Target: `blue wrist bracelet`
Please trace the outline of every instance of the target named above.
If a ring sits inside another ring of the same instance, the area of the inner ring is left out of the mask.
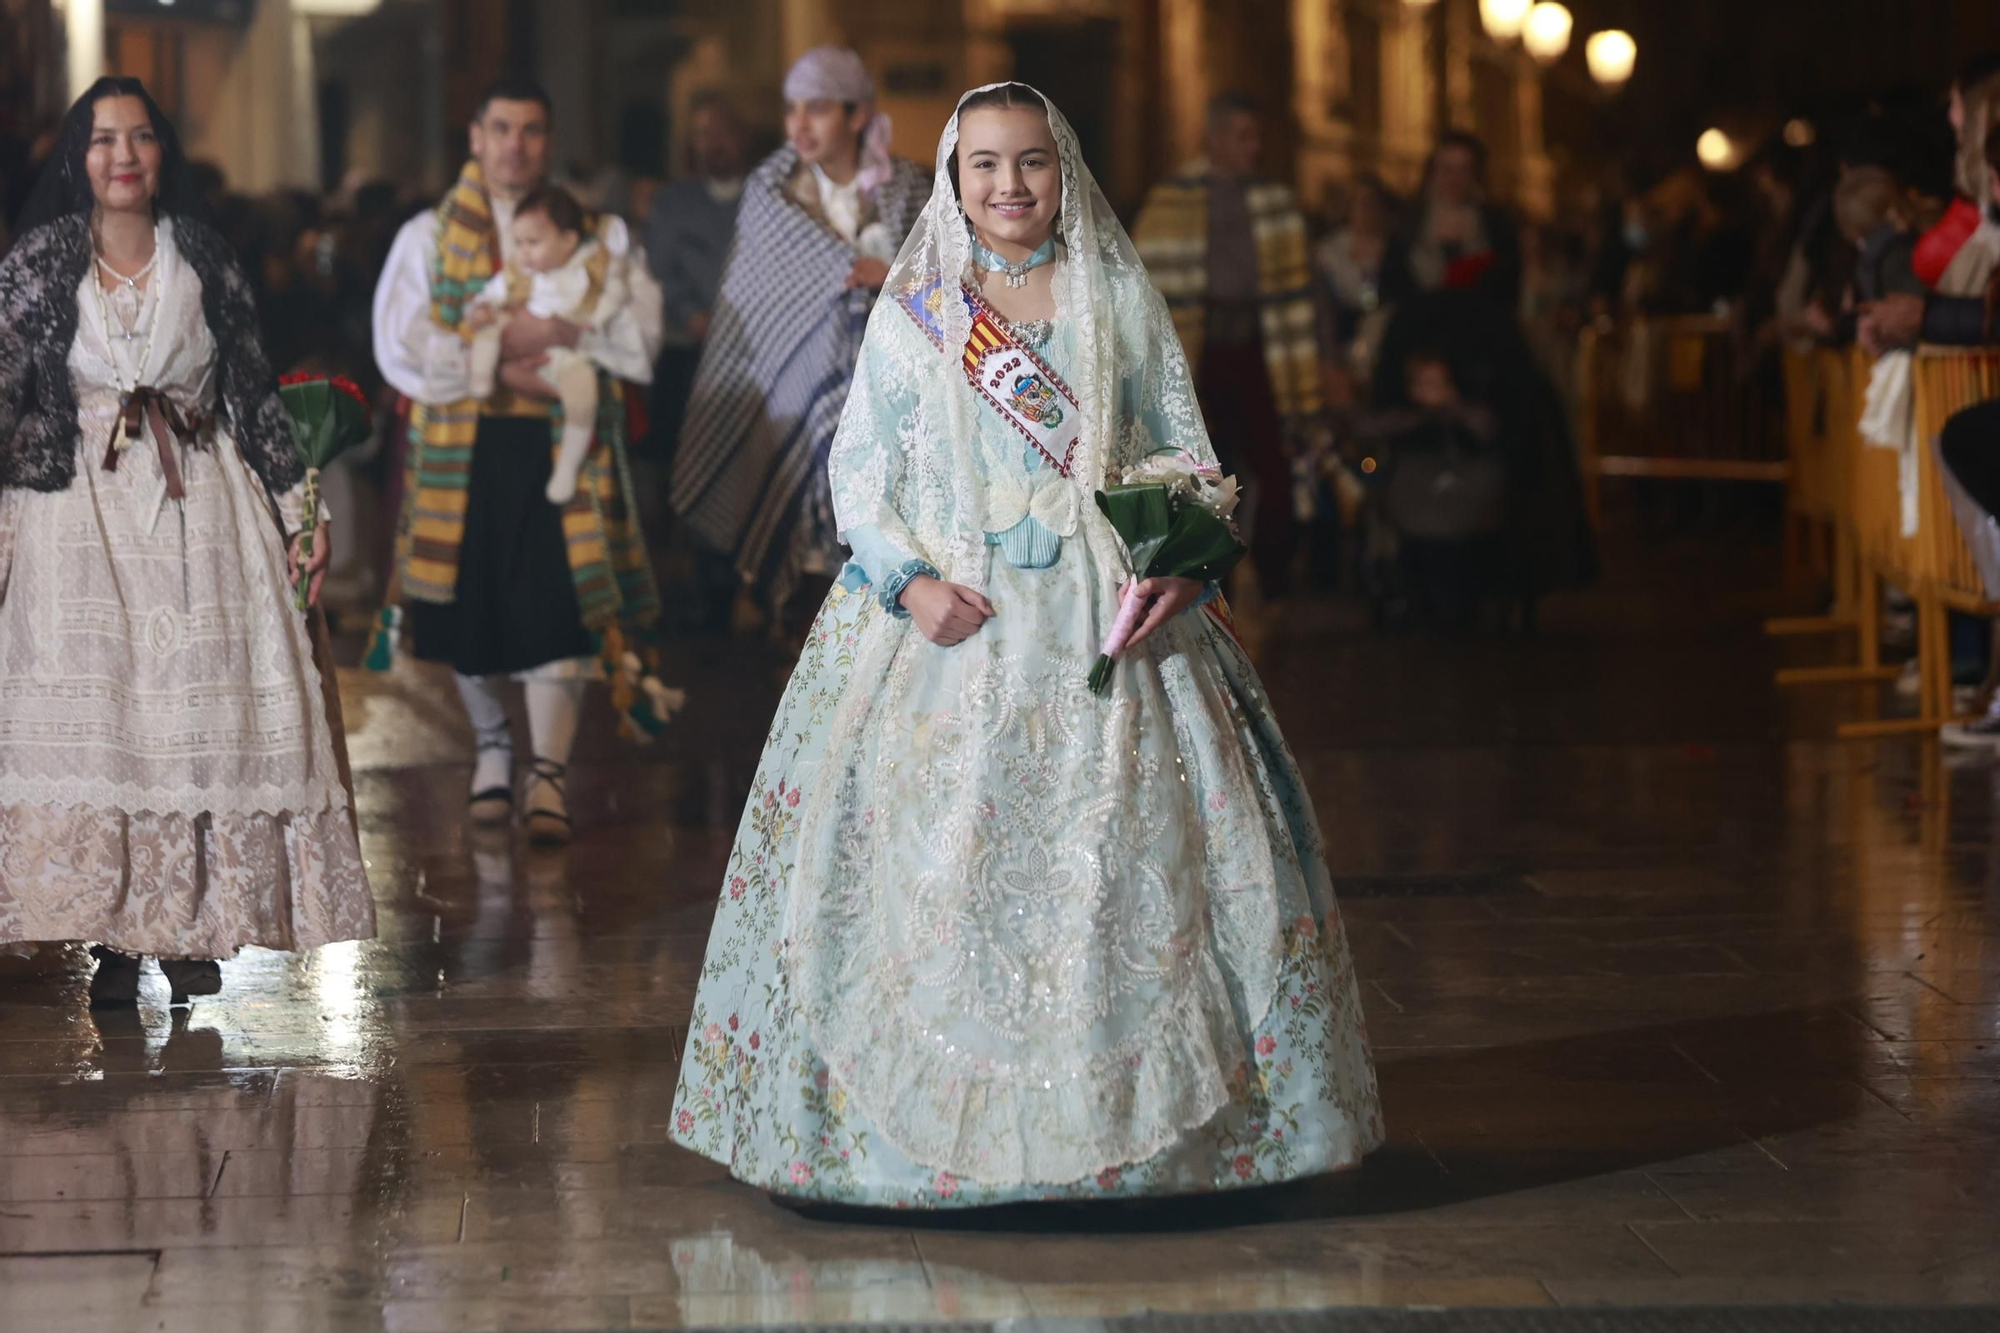
[[[938,570],[926,561],[913,559],[906,562],[893,574],[884,580],[878,596],[883,609],[898,619],[909,619],[909,612],[899,603],[899,598],[909,584],[919,577],[942,578]]]

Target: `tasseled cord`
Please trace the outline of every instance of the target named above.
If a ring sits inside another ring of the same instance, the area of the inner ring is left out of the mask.
[[[403,615],[402,609],[395,605],[387,605],[378,613],[363,660],[364,669],[371,672],[384,673],[392,669],[399,644]]]
[[[653,644],[630,641],[622,627],[614,624],[599,635],[599,659],[610,687],[613,706],[619,718],[619,735],[630,741],[644,744],[661,733],[674,713],[686,705],[686,691],[666,686],[659,678],[659,653]]]

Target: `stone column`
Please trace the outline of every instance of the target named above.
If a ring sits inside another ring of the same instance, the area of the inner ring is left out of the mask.
[[[1443,40],[1443,123],[1435,127],[1439,133],[1445,128],[1476,129],[1476,104],[1472,65],[1474,43],[1485,40],[1477,13],[1477,0],[1444,0],[1444,13],[1439,17],[1445,25]]]
[[[1294,66],[1293,109],[1301,140],[1293,186],[1308,209],[1321,208],[1331,187],[1349,179],[1357,168],[1355,125],[1337,111],[1353,93],[1352,49],[1347,24],[1349,9],[1358,0],[1292,0],[1290,16]]]
[[[1387,177],[1407,187],[1416,183],[1423,161],[1437,135],[1436,112],[1440,100],[1431,23],[1443,24],[1448,16],[1399,4],[1388,7],[1382,18],[1382,85],[1381,132],[1382,166]]]
[[[68,90],[65,103],[73,102],[105,72],[104,0],[68,0],[63,12]]]
[[[834,11],[836,6],[826,0],[783,0],[782,33],[784,56],[783,65],[787,68],[808,50],[821,45],[845,43],[844,31]]]
[[[598,131],[601,110],[594,58],[603,20],[600,6],[580,0],[537,0],[534,27],[534,65],[554,104],[550,178],[563,179],[572,164],[592,169],[604,166],[599,149],[603,146]]]
[[[1162,0],[1160,8],[1162,77],[1167,115],[1165,128],[1171,148],[1171,161],[1179,163],[1200,153],[1206,104],[1214,89],[1208,76],[1207,39],[1203,0]]]
[[[1549,218],[1554,212],[1554,166],[1545,149],[1542,95],[1542,69],[1530,60],[1523,60],[1517,73],[1516,92],[1516,141],[1518,157],[1514,203],[1524,213],[1537,218]]]
[[[190,85],[205,74],[211,87],[200,123],[181,126],[190,157],[211,159],[222,165],[233,189],[255,194],[289,187],[317,191],[322,186],[317,89],[311,20],[293,12],[290,0],[267,0],[257,5],[251,25],[241,36],[215,34],[189,43]]]

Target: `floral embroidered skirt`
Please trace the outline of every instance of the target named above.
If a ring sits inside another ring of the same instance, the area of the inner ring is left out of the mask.
[[[860,592],[835,588],[821,612],[775,719],[725,877],[676,1096],[672,1136],[758,1188],[813,1200],[882,1207],[962,1207],[1038,1200],[1165,1196],[1275,1183],[1351,1167],[1383,1140],[1382,1119],[1357,988],[1314,816],[1250,662],[1209,612],[1188,612],[1120,666],[1108,697],[1082,688],[1100,628],[1089,589],[1104,580],[1070,549],[1051,571],[1021,571],[995,559],[986,589],[999,614],[962,646],[939,649]]]

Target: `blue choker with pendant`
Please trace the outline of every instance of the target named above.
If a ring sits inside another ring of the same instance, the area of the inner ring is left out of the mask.
[[[979,267],[987,271],[1003,274],[1005,283],[1010,288],[1018,289],[1024,286],[1031,271],[1053,261],[1056,251],[1056,238],[1052,235],[1026,259],[1016,262],[1006,260],[982,244],[975,235],[972,240],[974,259]]]

